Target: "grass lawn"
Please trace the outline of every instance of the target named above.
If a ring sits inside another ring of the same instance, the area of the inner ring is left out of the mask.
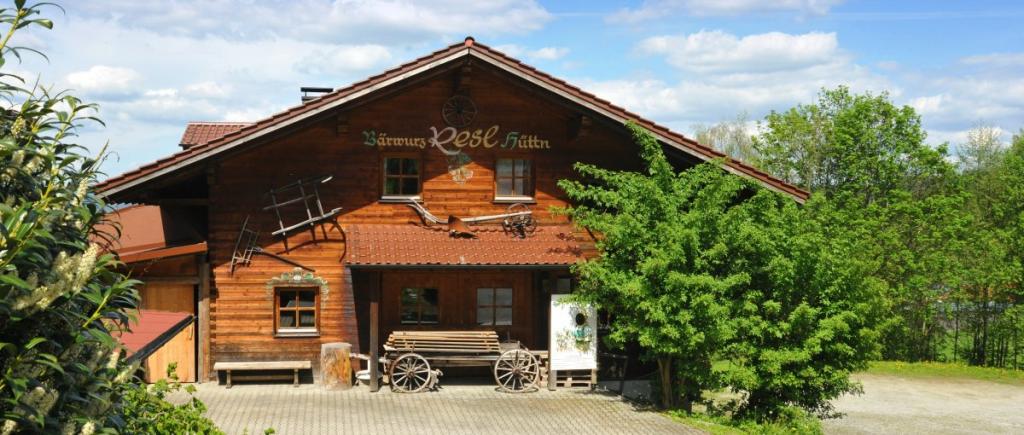
[[[1024,385],[1024,371],[995,368],[970,366],[959,364],[932,362],[924,362],[912,363],[893,361],[873,361],[866,373],[870,374],[889,375],[916,378],[958,378],[988,381],[1006,384],[1019,385]]]

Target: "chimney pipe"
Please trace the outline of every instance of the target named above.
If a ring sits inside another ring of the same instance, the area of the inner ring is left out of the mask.
[[[302,92],[301,101],[304,103],[315,99],[320,97],[333,91],[333,89],[328,87],[300,87],[300,91]]]

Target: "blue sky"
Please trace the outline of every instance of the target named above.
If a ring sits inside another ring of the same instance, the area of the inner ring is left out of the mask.
[[[297,0],[289,1],[221,0],[192,1],[94,0],[65,2],[66,15],[54,11],[55,30],[24,33],[19,44],[44,50],[51,62],[31,59],[11,69],[59,88],[72,88],[87,101],[99,103],[107,127],[84,130],[81,140],[95,150],[108,141],[115,155],[104,167],[112,175],[175,152],[187,120],[256,120],[298,103],[300,85],[343,86],[470,36],[688,135],[696,125],[730,120],[745,112],[752,131],[765,113],[812,101],[819,88],[845,84],[857,91],[888,92],[896,102],[917,108],[933,143],[965,141],[967,129],[983,124],[1002,128],[1004,141],[1024,123],[1024,2],[992,1],[692,0],[535,2],[526,0],[452,0],[418,1]]]

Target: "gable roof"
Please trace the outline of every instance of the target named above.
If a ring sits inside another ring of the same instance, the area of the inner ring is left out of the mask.
[[[467,37],[463,43],[455,44],[397,67],[291,108],[202,144],[191,146],[177,153],[108,179],[97,185],[100,196],[111,196],[154,179],[191,166],[319,114],[366,96],[391,85],[424,73],[437,67],[462,58],[472,57],[513,75],[598,114],[619,122],[633,121],[651,132],[659,141],[705,161],[722,158],[724,162],[723,168],[735,174],[751,178],[769,189],[786,194],[801,202],[809,196],[807,192],[746,164],[651,121],[537,69]]]
[[[233,133],[253,123],[245,122],[209,122],[205,121],[199,122],[194,121],[188,123],[179,144],[183,149],[187,149],[193,146],[202,145],[231,133]]]

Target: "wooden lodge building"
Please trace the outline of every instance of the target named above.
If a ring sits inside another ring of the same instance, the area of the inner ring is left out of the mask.
[[[575,177],[572,165],[578,161],[622,169],[640,168],[638,151],[623,123],[631,119],[651,131],[680,170],[724,155],[468,38],[463,41],[344,88],[304,96],[301,104],[254,123],[190,122],[175,154],[103,181],[97,189],[111,203],[134,204],[118,211],[124,234],[117,250],[135,277],[143,281],[142,309],[192,313],[196,323],[168,342],[175,351],[158,362],[178,361],[180,377],[189,382],[215,379],[215,362],[309,360],[316,372],[322,343],[351,342],[354,352],[375,353],[392,330],[492,330],[531,349],[548,349],[548,296],[571,291],[570,265],[594,255],[592,237],[549,209],[568,203],[556,180]],[[741,162],[725,159],[724,169],[803,202],[806,193]]]

